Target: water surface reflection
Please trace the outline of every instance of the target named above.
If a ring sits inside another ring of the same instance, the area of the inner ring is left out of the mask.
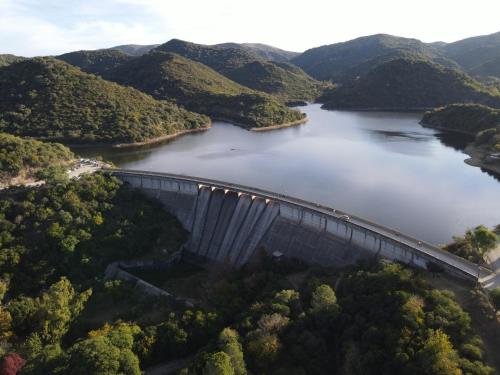
[[[462,233],[466,228],[480,223],[491,225],[500,223],[500,185],[494,177],[462,162],[467,157],[461,151],[468,140],[465,136],[445,134],[419,126],[420,114],[325,111],[314,104],[300,108],[310,116],[306,125],[269,132],[249,132],[226,123],[215,123],[210,131],[185,136],[163,145],[132,150],[108,150],[98,149],[76,150],[87,155],[101,154],[123,168],[179,173],[223,180],[272,190],[338,208],[397,229],[435,243],[447,242],[453,235]]]

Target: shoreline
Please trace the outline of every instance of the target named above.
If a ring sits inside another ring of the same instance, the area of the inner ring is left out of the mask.
[[[77,149],[78,148],[98,147],[107,148],[128,148],[139,147],[159,143],[173,139],[181,136],[186,134],[199,132],[206,131],[210,129],[212,124],[210,123],[204,127],[193,129],[189,129],[183,130],[178,132],[157,137],[146,140],[141,142],[123,143],[105,143],[101,142],[89,143],[67,143],[62,140],[58,141],[56,140],[50,141],[61,143],[68,147]]]
[[[459,134],[471,136],[475,137],[477,133],[465,131],[462,130],[449,128],[441,126],[437,126],[427,123],[423,121],[420,121],[419,124],[426,128],[436,129],[437,130],[441,131],[445,131]]]
[[[428,111],[434,108],[421,107],[423,108],[417,108],[395,107],[354,107],[330,107],[324,104],[320,103],[322,109],[327,110],[347,111],[366,112],[392,112],[415,113],[420,113]]]
[[[272,130],[289,127],[306,123],[308,121],[308,117],[306,115],[304,118],[294,121],[286,123],[280,124],[276,124],[263,127],[248,127],[250,126],[236,121],[225,118],[219,117],[213,117],[212,120],[215,121],[226,122],[231,124],[242,128],[249,131],[267,131]]]
[[[254,127],[249,129],[249,131],[260,132],[270,131],[278,129],[290,127],[295,126],[302,125],[308,122],[308,118],[306,116],[305,118],[298,120],[290,122],[277,125],[273,125],[265,127]]]
[[[472,141],[464,148],[463,152],[469,157],[464,160],[464,163],[471,166],[480,168],[496,175],[500,176],[500,163],[487,163],[484,161],[486,156],[490,153],[483,147],[479,146],[479,147],[474,144],[474,141]],[[443,131],[474,137],[475,137],[477,133],[469,132],[457,129],[452,129],[445,127],[441,126],[437,126],[421,121],[419,123],[424,127],[434,129],[439,131]]]
[[[212,125],[211,123],[204,127],[193,129],[189,129],[183,130],[178,132],[157,137],[145,141],[139,142],[127,143],[115,144],[111,144],[110,147],[115,148],[126,148],[139,147],[159,143],[166,141],[171,140],[186,134],[202,132],[209,130]]]
[[[464,160],[465,163],[471,166],[478,167],[494,174],[500,176],[500,163],[484,163],[484,158],[489,154],[485,149],[481,147],[476,147],[473,143],[466,146],[464,152],[470,157]]]

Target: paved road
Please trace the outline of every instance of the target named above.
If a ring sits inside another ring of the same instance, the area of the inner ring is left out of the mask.
[[[354,225],[379,234],[410,247],[418,251],[426,254],[459,270],[468,275],[473,279],[477,279],[478,271],[477,265],[462,258],[445,251],[434,245],[417,239],[393,229],[377,224],[356,216],[348,214],[342,211],[285,195],[247,186],[191,176],[164,173],[116,169],[107,169],[105,170],[114,173],[143,176],[163,177],[221,188],[233,190],[263,197],[296,205],[334,217],[338,219],[345,215],[349,215],[349,222]],[[489,270],[482,268],[480,270],[480,278],[484,278],[491,274]]]
[[[485,257],[488,264],[490,265],[494,272],[493,274],[483,277],[480,281],[483,287],[487,289],[491,289],[495,288],[500,287],[500,243],[496,249],[489,252]]]

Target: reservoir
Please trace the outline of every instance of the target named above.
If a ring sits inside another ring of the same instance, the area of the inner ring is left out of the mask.
[[[78,148],[73,151],[83,156],[102,156],[122,168],[182,174],[208,178],[260,188],[340,209],[433,243],[440,244],[450,241],[453,235],[461,235],[468,228],[481,224],[492,226],[500,223],[500,183],[497,178],[477,168],[463,163],[468,156],[461,151],[469,139],[464,136],[444,133],[418,125],[422,114],[397,113],[332,111],[321,110],[319,103],[298,108],[308,114],[309,121],[305,125],[263,132],[251,132],[227,123],[214,122],[212,129],[205,132],[186,135],[165,144],[133,149]]]

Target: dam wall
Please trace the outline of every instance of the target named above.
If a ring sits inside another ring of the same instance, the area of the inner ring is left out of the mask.
[[[393,230],[350,215],[347,221],[344,212],[286,196],[253,188],[206,179],[168,174],[122,170],[107,170],[118,178],[134,187],[141,189],[144,193],[159,200],[169,212],[175,215],[191,235],[184,249],[196,257],[219,263],[228,263],[238,268],[248,262],[260,247],[271,253],[280,252],[283,256],[296,258],[312,264],[319,264],[327,266],[342,266],[353,264],[362,259],[383,258],[426,269],[432,264],[449,273],[472,281],[478,281],[478,266],[429,244]],[[489,271],[481,268],[481,277]]]

